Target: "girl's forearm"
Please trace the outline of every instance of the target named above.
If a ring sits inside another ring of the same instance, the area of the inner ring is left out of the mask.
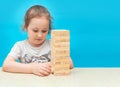
[[[2,69],[3,71],[12,72],[25,73],[32,73],[32,64],[25,64],[12,61],[8,63],[7,62],[3,65]]]

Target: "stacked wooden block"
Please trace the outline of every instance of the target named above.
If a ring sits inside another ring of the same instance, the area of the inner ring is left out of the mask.
[[[52,71],[54,75],[65,75],[70,74],[70,59],[69,61],[70,53],[70,39],[69,30],[52,30],[51,33],[51,57],[52,67]]]

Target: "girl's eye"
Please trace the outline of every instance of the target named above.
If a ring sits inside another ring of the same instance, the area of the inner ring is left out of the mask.
[[[38,30],[33,30],[33,32],[38,32]]]
[[[46,33],[48,31],[43,31],[41,32]]]

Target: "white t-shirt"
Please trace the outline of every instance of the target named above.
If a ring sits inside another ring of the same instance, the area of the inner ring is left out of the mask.
[[[19,59],[21,63],[27,63],[36,62],[40,63],[49,62],[50,60],[50,40],[46,40],[40,47],[33,47],[26,41],[28,40],[26,40],[22,41],[16,42],[8,55],[9,56],[10,56],[16,59],[16,60]]]

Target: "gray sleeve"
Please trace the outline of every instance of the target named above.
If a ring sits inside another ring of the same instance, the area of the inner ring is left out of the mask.
[[[20,48],[20,47],[18,43],[15,43],[8,55],[9,56],[10,56],[17,60],[19,57],[20,59],[20,53],[21,55],[20,51],[21,53]]]

